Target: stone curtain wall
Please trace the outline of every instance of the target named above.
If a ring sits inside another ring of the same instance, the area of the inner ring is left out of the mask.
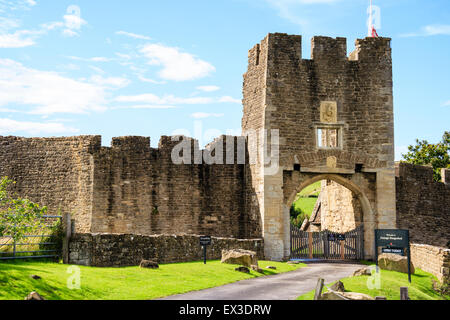
[[[111,147],[102,147],[100,135],[63,138],[34,138],[0,137],[0,176],[6,175],[17,181],[16,191],[21,195],[49,207],[49,214],[66,213],[70,213],[75,221],[75,231],[83,233],[98,232],[102,233],[159,234],[207,234],[213,236],[241,238],[260,237],[259,217],[250,218],[246,213],[247,204],[246,197],[247,183],[251,184],[251,179],[245,179],[248,173],[244,164],[207,164],[201,161],[197,164],[173,164],[171,158],[172,148],[179,143],[168,137],[162,137],[158,149],[150,148],[150,139],[145,137],[128,137],[114,138]],[[200,152],[214,155],[220,152],[218,146],[226,140],[222,137]],[[230,137],[235,143],[231,155],[236,152],[238,138]],[[195,140],[185,138],[193,145],[198,144]],[[228,152],[223,146],[223,153]]]
[[[450,184],[446,184],[442,182],[435,182],[433,179],[433,171],[431,167],[421,166],[404,163],[396,163],[396,184],[397,206],[397,227],[401,229],[410,229],[411,242],[432,245],[443,247],[448,247],[450,239]]]
[[[71,238],[70,245],[70,259],[69,263],[73,264],[102,267],[137,266],[143,259],[152,260],[159,263],[173,263],[182,262],[199,261],[203,259],[203,251],[199,243],[199,236],[195,235],[158,235],[150,236],[119,234],[76,234]],[[243,249],[256,251],[259,259],[264,259],[263,248],[263,239],[254,239],[244,240],[228,238],[220,238],[212,237],[212,245],[207,248],[207,260],[216,260],[221,258],[221,253],[223,249]]]
[[[450,249],[439,248],[435,246],[419,244],[411,244],[411,258],[412,262],[416,268],[419,268],[436,276],[441,283],[445,283],[450,284]]]
[[[102,148],[99,153],[94,155],[95,168],[94,177],[93,219],[91,232],[106,233],[163,234],[206,234],[215,236],[245,238],[258,236],[258,221],[252,221],[246,214],[245,192],[246,188],[245,165],[241,164],[194,164],[194,152],[192,151],[192,164],[174,164],[171,158],[172,150],[180,142],[172,141],[170,137],[162,137],[158,149],[150,148],[150,138],[138,137],[113,138],[112,148]],[[222,137],[202,152],[210,152],[227,140]],[[185,138],[194,147],[199,144],[194,140]],[[235,142],[235,148],[237,148],[237,138],[231,137]],[[222,152],[226,152],[225,145]]]
[[[341,233],[352,231],[362,223],[363,216],[360,202],[352,191],[333,181],[323,181],[321,191],[321,230],[328,230]]]
[[[20,196],[25,197],[49,208],[49,214],[58,214],[59,210],[63,213],[70,213],[77,222],[77,232],[89,232],[91,227],[92,197],[92,187],[93,183],[92,174],[94,165],[91,154],[96,152],[100,149],[101,140],[100,136],[80,136],[78,137],[56,138],[38,138],[0,137],[0,177],[6,176],[16,181],[14,189]]]

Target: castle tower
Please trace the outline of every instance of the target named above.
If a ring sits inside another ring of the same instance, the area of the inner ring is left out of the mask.
[[[254,146],[249,142],[250,153],[257,154],[257,161],[250,165],[249,198],[250,214],[260,213],[262,233],[265,241],[266,258],[280,260],[290,255],[290,227],[289,210],[296,193],[311,182],[328,179],[335,181],[351,190],[360,200],[363,212],[365,254],[368,259],[373,256],[374,228],[395,228],[396,214],[394,152],[394,128],[391,49],[389,38],[365,38],[356,41],[356,48],[348,58],[346,38],[313,37],[311,48],[311,59],[302,59],[301,36],[275,33],[268,36],[249,51],[248,71],[244,74],[244,113],[242,125],[244,135],[255,131],[261,137],[267,131],[267,139],[254,139]],[[264,163],[264,154],[272,154],[269,160]]]

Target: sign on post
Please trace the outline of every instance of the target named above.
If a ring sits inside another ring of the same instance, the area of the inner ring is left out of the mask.
[[[203,248],[204,265],[205,263],[206,265],[206,256],[207,246],[211,245],[212,241],[212,240],[211,236],[201,236],[199,240],[200,240],[200,244]]]
[[[410,249],[409,234],[409,230],[385,229],[375,229],[375,257],[377,269],[378,272],[378,248],[382,246],[381,253],[388,253],[399,254],[404,256],[406,250],[407,254],[408,264],[408,279],[411,284],[411,264]]]

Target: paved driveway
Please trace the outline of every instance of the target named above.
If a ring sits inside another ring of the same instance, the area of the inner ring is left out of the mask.
[[[324,278],[326,284],[351,275],[356,270],[363,266],[358,264],[318,263],[314,263],[302,268],[291,272],[270,276],[255,278],[241,281],[214,288],[177,295],[164,298],[161,300],[291,300],[314,289],[317,283],[319,277]]]

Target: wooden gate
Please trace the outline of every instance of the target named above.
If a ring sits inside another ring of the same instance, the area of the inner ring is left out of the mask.
[[[364,257],[364,243],[363,226],[362,224],[353,230],[345,233],[337,233],[326,230],[319,232],[309,232],[303,231],[295,226],[291,225],[291,259],[307,259],[330,260],[362,260]]]

